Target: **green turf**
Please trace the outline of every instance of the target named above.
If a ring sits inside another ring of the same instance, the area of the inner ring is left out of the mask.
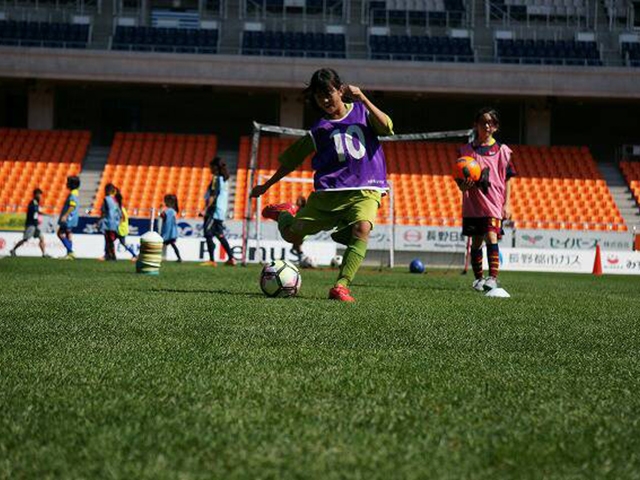
[[[469,289],[471,278],[452,272],[430,272],[424,276],[363,270],[352,288],[359,302],[352,305],[324,300],[335,273],[328,271],[304,271],[301,297],[294,299],[266,299],[258,292],[258,267],[207,269],[188,264],[168,264],[157,278],[135,275],[132,263],[68,262],[21,258],[0,260],[0,478],[236,479],[285,478],[433,479],[640,478],[640,278],[503,273],[502,282],[514,297],[508,300],[485,298]]]

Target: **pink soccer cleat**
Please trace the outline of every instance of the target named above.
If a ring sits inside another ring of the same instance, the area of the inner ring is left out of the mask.
[[[297,212],[298,208],[295,204],[288,202],[284,203],[278,204],[271,204],[266,206],[262,211],[262,215],[263,217],[277,221],[279,216],[283,212],[287,212],[294,216]]]
[[[336,300],[344,302],[355,302],[355,298],[351,295],[349,290],[346,286],[339,285],[332,288],[329,293],[329,299]]]

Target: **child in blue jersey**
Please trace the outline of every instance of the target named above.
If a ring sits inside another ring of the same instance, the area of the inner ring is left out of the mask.
[[[264,194],[269,188],[298,167],[308,155],[313,154],[312,166],[315,171],[314,180],[314,191],[309,197],[305,206],[297,210],[293,204],[268,205],[262,212],[263,216],[277,220],[280,232],[285,240],[299,246],[305,237],[323,230],[335,229],[332,238],[346,247],[338,277],[328,297],[340,301],[354,302],[349,287],[365,256],[369,234],[373,227],[382,196],[388,189],[385,158],[377,135],[390,135],[394,132],[390,118],[370,101],[358,87],[343,84],[338,74],[333,69],[322,69],[315,72],[305,93],[309,101],[324,115],[312,127],[309,133],[291,145],[279,158],[281,166],[268,181],[253,188],[250,196],[258,197]],[[344,103],[349,96],[354,103]]]
[[[105,186],[105,197],[101,209],[101,224],[105,239],[105,261],[116,261],[115,248],[115,242],[117,238],[117,233],[121,217],[120,207],[115,197],[117,190],[113,184],[110,183]]]
[[[16,256],[16,250],[30,239],[35,238],[39,238],[39,246],[42,253],[42,257],[47,257],[45,250],[45,246],[44,237],[39,229],[40,203],[43,193],[40,188],[36,188],[33,192],[33,199],[28,205],[25,223],[25,230],[23,238],[10,251],[10,256]]]
[[[235,266],[236,264],[231,248],[224,234],[225,227],[223,222],[226,218],[228,205],[228,181],[230,177],[226,163],[217,156],[210,163],[210,168],[213,178],[205,193],[205,205],[203,230],[208,249],[210,261],[200,264],[204,266],[217,266],[214,257],[215,245],[212,237],[216,237],[226,252],[228,259],[225,264],[229,266]]]
[[[59,226],[57,234],[66,249],[67,255],[63,258],[70,260],[74,260],[75,256],[73,252],[72,231],[78,224],[79,218],[79,195],[80,179],[76,176],[68,176],[66,185],[70,192],[66,199],[59,218]]]
[[[164,198],[165,209],[163,211],[161,215],[163,221],[162,226],[161,235],[163,239],[163,256],[166,256],[166,248],[169,244],[173,249],[177,257],[178,262],[182,261],[181,256],[176,243],[178,237],[177,222],[178,201],[176,196],[168,193]]]

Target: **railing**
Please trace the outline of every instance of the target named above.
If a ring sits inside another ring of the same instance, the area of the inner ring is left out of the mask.
[[[152,45],[132,44],[118,43],[114,42],[110,45],[112,50],[121,51],[149,52],[164,53],[183,53],[206,54],[215,54],[219,52],[217,46],[204,47],[167,45]]]
[[[240,52],[244,55],[253,55],[289,57],[312,58],[346,58],[346,52],[339,52],[331,51],[333,52],[321,51],[311,51],[295,49],[276,49],[256,48],[242,47]]]
[[[503,56],[495,56],[495,62],[498,63],[509,64],[532,65],[566,66],[603,66],[603,63],[601,59],[574,58],[561,58],[539,57],[525,57]]]
[[[9,46],[31,47],[36,48],[59,48],[82,49],[87,48],[88,42],[72,42],[64,41],[42,40],[10,39],[0,38],[0,45]]]
[[[423,62],[449,62],[472,63],[476,62],[475,55],[460,55],[438,54],[429,54],[419,53],[415,54],[409,53],[390,53],[372,52],[370,55],[371,60],[385,60],[400,61]]]
[[[390,53],[372,52],[369,57],[373,60],[409,61],[428,62],[450,62],[471,63],[475,62],[475,56],[473,55],[434,54],[420,54],[398,53]]]

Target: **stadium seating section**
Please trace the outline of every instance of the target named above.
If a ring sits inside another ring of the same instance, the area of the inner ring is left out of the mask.
[[[345,58],[346,52],[345,35],[338,34],[290,32],[254,31],[243,31],[242,55],[263,55],[272,56]]]
[[[30,201],[34,188],[40,188],[44,191],[42,205],[47,213],[57,213],[62,206],[67,196],[66,179],[68,175],[78,175],[90,141],[90,133],[83,131],[39,131],[8,129],[0,129],[0,204],[5,211],[23,210]]]
[[[626,231],[626,225],[587,147],[546,147],[514,146],[514,162],[518,175],[512,181],[512,199],[513,219],[516,228],[552,228]],[[97,214],[104,198],[104,186],[112,182],[122,190],[130,215],[147,216],[152,208],[159,208],[166,193],[178,195],[181,213],[192,217],[203,208],[203,194],[210,179],[208,162],[217,152],[216,136],[139,133],[118,133],[115,137],[93,206],[93,213]],[[89,132],[0,129],[0,203],[7,212],[28,204],[33,188],[40,187],[45,191],[43,204],[54,213],[61,207],[67,194],[65,184],[67,175],[78,175],[90,141]],[[459,226],[461,222],[461,195],[450,174],[452,161],[456,158],[458,145],[450,143],[408,142],[383,142],[395,201],[395,219],[397,224]],[[251,139],[243,137],[240,143],[233,218],[242,219],[245,213]],[[258,156],[258,175],[269,176],[278,168],[278,157],[294,140],[290,138],[262,137]],[[300,195],[308,196],[313,189],[312,183],[279,182],[263,198],[263,204],[293,201]],[[636,197],[640,203],[640,162],[622,162],[620,167]],[[291,176],[300,179],[313,179],[309,157]],[[385,197],[379,218],[380,223],[389,223],[389,199]]]
[[[143,133],[118,133],[115,137],[94,203],[94,213],[99,212],[104,198],[104,188],[107,183],[113,183],[122,191],[127,209],[131,215],[147,216],[151,208],[159,208],[162,204],[164,195],[171,193],[177,195],[181,212],[192,217],[203,208],[203,196],[211,176],[208,166],[209,161],[215,156],[217,149],[217,140],[216,136],[194,135],[182,135]]]
[[[385,1],[373,0],[369,2],[369,16],[371,25],[383,26],[390,25],[413,26],[457,26],[461,24],[466,12],[463,0],[389,0]]]
[[[514,162],[519,176],[513,180],[513,210],[517,228],[558,228],[626,231],[627,227],[604,180],[599,172],[595,161],[586,147],[545,147],[515,146],[514,151]]]
[[[596,42],[585,42],[558,40],[535,40],[531,39],[505,40],[496,40],[496,54],[500,63],[512,63],[558,65],[578,65],[601,66],[602,62]]]
[[[621,44],[621,51],[623,60],[625,64],[629,66],[640,67],[640,42],[636,42],[630,43],[631,42],[626,42]]]
[[[75,48],[84,49],[89,41],[90,29],[89,25],[62,23],[32,22],[21,21],[4,20],[0,22],[0,45],[35,47],[64,48]]]
[[[218,30],[154,27],[118,26],[112,40],[112,50],[119,50],[148,51],[163,52],[214,54],[218,52]]]
[[[431,37],[427,36],[371,35],[369,38],[370,58],[378,60],[404,60],[425,61],[474,62],[474,55],[469,38]]]
[[[343,6],[342,0],[307,0],[303,2],[288,2],[284,0],[250,0],[245,3],[245,9],[246,13],[264,12],[275,13],[281,13],[285,11],[288,13],[295,13],[298,11],[303,11],[307,14],[311,15],[334,11],[341,10]]]
[[[518,21],[523,21],[527,20],[532,21],[540,20],[549,21],[565,22],[570,18],[582,18],[587,16],[588,10],[586,0],[538,0],[534,1],[520,0],[490,0],[490,13],[492,18],[513,20]]]
[[[622,161],[620,164],[620,168],[631,190],[638,205],[640,205],[640,161]]]
[[[588,149],[583,147],[538,147],[516,146],[514,150],[514,161],[519,177],[512,179],[512,203],[515,228],[556,228],[625,231],[626,227],[605,182],[602,178]],[[395,219],[397,224],[460,226],[461,222],[461,195],[450,173],[452,160],[456,158],[458,145],[449,143],[405,142],[390,142],[383,144],[395,198]],[[242,138],[240,146],[234,218],[241,219],[245,215],[250,146],[250,138]],[[264,137],[261,141],[258,157],[259,175],[271,175],[277,167],[277,156],[292,143],[291,139]],[[308,195],[312,190],[312,184],[281,182],[270,189],[263,199],[263,204],[295,200],[300,195]],[[291,175],[300,178],[312,178],[311,161],[307,159],[302,167]],[[378,221],[388,223],[388,213],[382,213]],[[382,212],[388,212],[388,200],[384,200]]]

